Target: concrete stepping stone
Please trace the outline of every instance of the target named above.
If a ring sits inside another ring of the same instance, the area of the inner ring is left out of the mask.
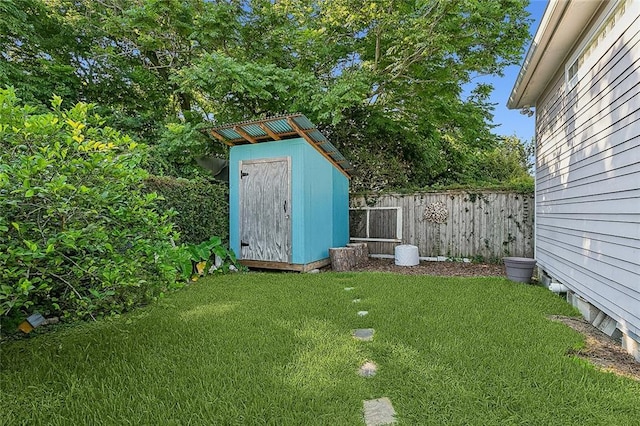
[[[358,311],[357,314],[358,316],[362,317],[368,315],[368,311]]]
[[[360,303],[361,301],[361,299],[357,298],[355,299],[353,299],[352,302],[355,303]]]
[[[359,368],[358,373],[361,377],[369,378],[375,376],[377,371],[377,365],[371,361],[367,361]]]
[[[354,290],[354,287],[345,287],[344,290],[346,291],[350,291]]]
[[[373,400],[367,400],[363,401],[364,411],[364,419],[366,426],[379,426],[392,424],[396,423],[395,415],[396,414],[389,398],[385,397]]]
[[[368,328],[366,329],[356,329],[352,332],[352,336],[357,339],[363,341],[372,341],[373,339],[374,333],[374,329],[372,328]]]

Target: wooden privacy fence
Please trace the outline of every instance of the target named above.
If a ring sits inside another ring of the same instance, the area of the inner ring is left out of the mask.
[[[371,196],[355,196],[350,199],[350,239],[355,242],[368,242],[370,254],[394,254],[394,247],[399,244],[409,244],[417,246],[421,257],[438,257],[481,259],[488,261],[496,261],[505,256],[533,257],[534,195],[511,192],[471,191],[443,191],[408,194],[390,194]]]

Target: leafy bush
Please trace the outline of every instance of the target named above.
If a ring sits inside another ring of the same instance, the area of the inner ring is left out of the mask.
[[[103,126],[98,116],[90,116],[91,106],[81,103],[68,110],[61,110],[61,98],[53,98],[51,112],[39,114],[30,106],[20,106],[13,90],[0,90],[0,265],[0,319],[22,315],[36,308],[44,314],[56,313],[69,317],[81,318],[104,312],[121,312],[132,306],[149,300],[175,282],[177,272],[172,264],[176,251],[172,245],[173,226],[167,213],[159,213],[155,208],[158,195],[152,192],[143,193],[142,186],[147,174],[139,165],[145,154],[145,148],[111,128]]]
[[[225,145],[218,143],[211,143],[211,140],[200,131],[207,124],[201,123],[195,125],[188,122],[183,123],[167,123],[156,142],[150,149],[148,158],[143,165],[152,175],[161,176],[177,176],[189,179],[210,177],[210,173],[202,168],[197,163],[196,158],[215,155],[224,156]]]
[[[478,182],[508,183],[521,184],[528,181],[533,186],[533,178],[531,174],[533,165],[531,160],[535,157],[534,146],[532,142],[522,141],[516,136],[501,137],[495,147],[491,150],[485,150],[477,156],[477,160],[474,165],[475,180]]]
[[[151,193],[156,192],[162,196],[158,206],[166,210],[173,210],[177,213],[172,218],[176,229],[180,232],[181,240],[186,243],[197,244],[214,236],[220,236],[223,241],[228,241],[228,218],[229,212],[227,184],[219,183],[213,183],[203,178],[189,180],[164,177],[150,176],[145,181],[145,190]]]

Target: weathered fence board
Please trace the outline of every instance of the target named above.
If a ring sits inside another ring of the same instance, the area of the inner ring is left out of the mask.
[[[359,209],[393,207],[401,207],[401,242],[390,242],[370,241],[368,245],[371,254],[393,254],[396,244],[410,244],[418,246],[420,255],[424,257],[446,256],[455,258],[466,257],[495,261],[505,256],[533,257],[533,227],[534,209],[533,194],[523,194],[510,192],[468,191],[444,191],[412,194],[389,194],[365,197],[359,196],[351,198],[351,238],[359,241],[367,237],[366,215]],[[375,214],[369,214],[369,238],[397,240],[395,210],[377,210]]]

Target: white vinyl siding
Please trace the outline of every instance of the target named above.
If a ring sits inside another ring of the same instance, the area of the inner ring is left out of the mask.
[[[579,78],[574,85],[567,85],[566,64],[556,76],[537,105],[536,131],[537,149],[536,180],[536,258],[543,269],[606,313],[636,335],[640,335],[640,1],[630,1],[625,3],[625,11],[616,16],[614,25],[608,25],[606,33],[595,45],[586,40],[579,44],[588,46],[588,52],[579,68]]]
[[[567,62],[565,69],[566,90],[572,89],[577,83],[582,75],[583,65],[590,56],[592,52],[596,51],[600,44],[606,45],[608,36],[625,13],[628,5],[632,0],[620,0],[611,2],[601,13],[601,19],[595,21],[591,29],[572,57]]]

